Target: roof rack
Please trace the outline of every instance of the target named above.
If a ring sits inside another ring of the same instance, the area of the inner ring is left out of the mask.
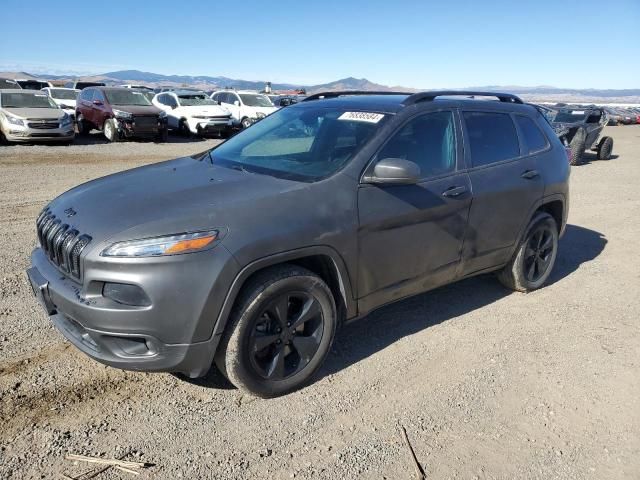
[[[321,99],[336,98],[341,96],[354,95],[412,95],[408,92],[390,91],[373,91],[351,90],[346,90],[342,91],[333,91],[321,92],[313,94],[309,96],[302,100],[303,102]]]
[[[433,101],[435,98],[443,96],[464,96],[468,97],[485,96],[497,97],[500,102],[521,104],[525,103],[518,96],[506,93],[473,91],[429,91],[425,92],[420,92],[409,96],[403,103],[406,106],[415,104],[424,101]]]

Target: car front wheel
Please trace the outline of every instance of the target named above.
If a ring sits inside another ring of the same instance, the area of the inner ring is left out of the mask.
[[[498,273],[498,277],[502,284],[513,290],[527,292],[540,288],[547,280],[554,266],[557,254],[559,233],[557,223],[549,213],[539,212],[532,220],[524,236],[509,263]]]
[[[306,269],[292,265],[283,265],[266,270],[253,278],[240,295],[230,319],[231,323],[224,334],[216,354],[216,365],[235,386],[254,395],[265,398],[281,395],[302,387],[320,367],[329,351],[336,331],[337,319],[335,302],[330,290],[322,279]]]
[[[119,139],[119,134],[117,128],[115,124],[115,120],[111,119],[107,119],[104,124],[104,134],[106,138],[109,142],[117,142]]]

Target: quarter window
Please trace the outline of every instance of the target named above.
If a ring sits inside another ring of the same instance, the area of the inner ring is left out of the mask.
[[[444,174],[455,170],[456,156],[456,149],[455,130],[452,111],[443,111],[422,115],[410,121],[397,132],[382,149],[378,155],[377,159],[392,158],[401,158],[415,163],[421,168],[421,178]]]
[[[532,119],[528,117],[517,115],[516,120],[524,138],[530,154],[544,149],[547,145],[547,139]]]
[[[509,114],[490,112],[468,112],[463,112],[470,149],[472,164],[475,167],[513,158],[520,156],[518,137],[512,120]]]

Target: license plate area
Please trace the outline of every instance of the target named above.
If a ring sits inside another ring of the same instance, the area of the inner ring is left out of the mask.
[[[35,267],[32,267],[27,270],[27,275],[34,294],[37,299],[49,316],[56,314],[57,312],[56,308],[51,299],[48,287],[48,282]]]

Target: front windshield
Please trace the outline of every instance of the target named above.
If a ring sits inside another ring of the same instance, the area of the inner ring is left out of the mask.
[[[0,101],[3,108],[59,108],[45,93],[8,93],[1,93]]]
[[[273,107],[273,104],[266,95],[256,94],[243,94],[239,94],[241,98],[243,103],[248,106],[255,107]]]
[[[585,121],[588,113],[584,110],[566,110],[564,111],[559,111],[555,117],[553,122],[566,123],[572,123]]]
[[[124,89],[122,90],[106,90],[105,93],[106,97],[110,104],[115,105],[123,105],[146,106],[152,105],[149,99],[141,92],[134,91],[129,89]]]
[[[284,178],[306,181],[314,181],[331,175],[345,166],[373,135],[387,119],[388,115],[376,113],[348,112],[343,109],[315,107],[281,109],[233,137],[211,151],[212,163],[242,170]]]
[[[61,100],[76,100],[77,96],[79,92],[74,90],[60,89],[50,89],[50,97]]]
[[[189,106],[212,105],[217,105],[217,103],[203,93],[204,94],[196,94],[180,95],[178,96],[180,104],[183,106]]]

